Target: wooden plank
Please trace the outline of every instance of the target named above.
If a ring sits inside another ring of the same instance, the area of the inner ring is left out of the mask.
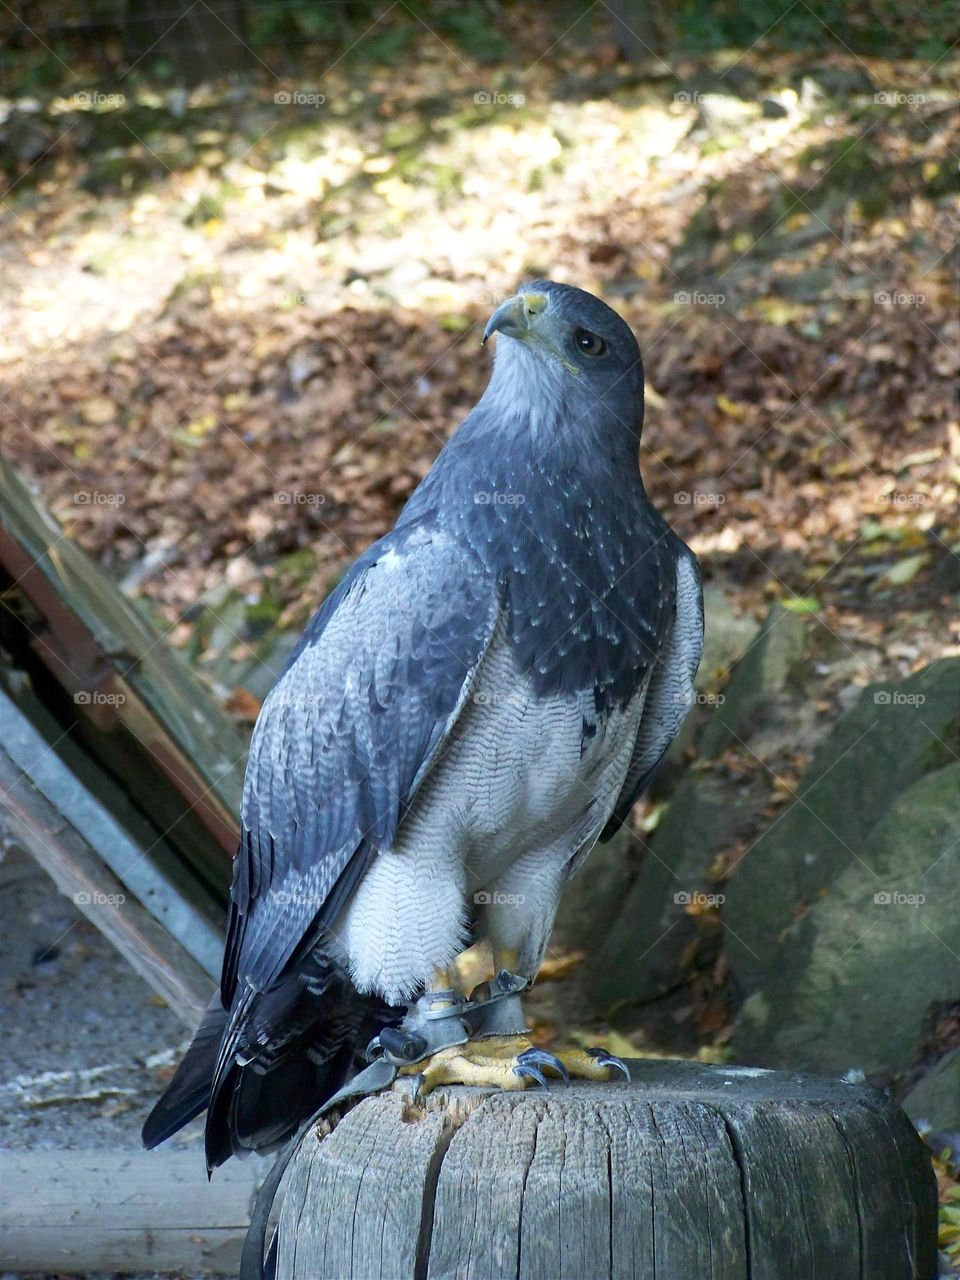
[[[639,1094],[627,1104],[626,1128],[635,1144],[645,1148],[650,1170],[653,1274],[659,1276],[703,1275],[711,1280],[743,1280],[747,1244],[739,1170],[728,1143],[724,1118],[710,1107],[685,1098],[660,1100],[648,1104]],[[623,1212],[630,1214],[640,1186],[635,1187],[631,1164],[625,1162],[618,1167],[618,1187]],[[627,1264],[625,1273],[630,1276],[636,1267],[636,1259]]]
[[[99,930],[191,1029],[195,1029],[215,989],[215,982],[125,888],[90,847],[12,761],[4,748],[0,745],[0,845],[14,843],[30,855],[50,874],[57,886]]]
[[[262,1160],[232,1161],[208,1182],[200,1149],[182,1151],[126,1152],[5,1150],[2,1157],[4,1194],[0,1202],[0,1269],[20,1273],[80,1274],[166,1272],[236,1276],[253,1200],[270,1162]]]
[[[223,943],[220,929],[183,896],[163,873],[158,856],[148,856],[153,850],[138,846],[100,801],[87,789],[18,708],[1,690],[0,711],[4,729],[4,749],[11,763],[86,842],[129,893],[139,901],[180,946],[213,980],[219,977]]]
[[[532,1280],[552,1280],[565,1271],[589,1276],[597,1273],[598,1259],[608,1258],[611,1211],[608,1166],[608,1134],[600,1111],[592,1107],[568,1107],[559,1095],[543,1100],[544,1111],[536,1129],[536,1140],[524,1188],[518,1268]]]
[[[605,1131],[609,1135],[610,1235],[608,1274],[617,1276],[617,1280],[648,1280],[648,1270],[645,1260],[654,1256],[656,1245],[654,1198],[656,1183],[654,1163],[648,1132],[652,1125],[652,1113],[645,1117],[624,1101],[612,1098],[599,1112],[602,1117]],[[739,1204],[738,1195],[733,1202],[735,1211]]]
[[[910,1188],[924,1175],[929,1164],[929,1156],[925,1148],[898,1122],[897,1113],[865,1099],[863,1105],[835,1115],[834,1119],[847,1151],[852,1171],[860,1231],[860,1245],[863,1273],[879,1280],[893,1280],[907,1268],[916,1264],[918,1276],[924,1276],[928,1261],[928,1237],[936,1232],[937,1204],[921,1206],[920,1213],[911,1212]],[[877,1133],[886,1133],[886,1141],[878,1143]]]

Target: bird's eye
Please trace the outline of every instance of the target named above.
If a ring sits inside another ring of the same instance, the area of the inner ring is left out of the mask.
[[[574,334],[574,341],[579,351],[588,356],[595,357],[602,355],[606,349],[606,343],[599,335],[579,327]]]

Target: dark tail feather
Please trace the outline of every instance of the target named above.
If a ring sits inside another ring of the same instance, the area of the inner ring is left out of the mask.
[[[371,1036],[400,1014],[376,998],[358,995],[341,965],[317,949],[300,959],[296,970],[282,975],[267,991],[255,991],[246,985],[236,994],[230,1013],[224,1012],[218,996],[211,1003],[179,1069],[143,1125],[143,1144],[153,1148],[206,1109],[205,1150],[209,1172],[233,1155],[270,1151],[289,1139],[304,1120],[340,1088],[361,1063],[362,1050]]]
[[[309,959],[298,973],[285,976],[267,992],[249,993],[233,1009],[213,1075],[205,1132],[205,1151],[209,1171],[224,1163],[231,1155],[241,1156],[252,1150],[264,1154],[285,1143],[303,1120],[340,1088],[354,1068],[357,1049],[367,1041],[362,1032],[370,1005],[379,1011],[384,1006],[358,996],[341,971],[326,959],[321,964]]]
[[[152,1148],[167,1139],[207,1108],[220,1044],[229,1016],[221,1006],[219,996],[215,996],[206,1012],[191,1044],[171,1081],[145,1121],[142,1131],[142,1140],[145,1147]]]
[[[252,1067],[234,1067],[218,1082],[210,1104],[205,1137],[206,1158],[209,1170],[218,1167],[233,1155],[242,1156],[248,1152],[269,1153],[287,1141],[299,1125],[304,1113],[310,1114],[321,1105],[314,1100],[330,1095],[340,1087],[345,1073],[317,1068],[303,1053],[294,1052],[264,1072]]]

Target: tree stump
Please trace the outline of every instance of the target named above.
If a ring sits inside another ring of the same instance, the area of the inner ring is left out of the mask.
[[[562,1085],[516,1093],[446,1087],[417,1102],[408,1082],[361,1102],[329,1129],[309,1132],[291,1164],[278,1225],[278,1280],[664,1280],[936,1280],[936,1186],[927,1152],[905,1114],[870,1087],[789,1073],[642,1059],[631,1063],[632,1083]]]

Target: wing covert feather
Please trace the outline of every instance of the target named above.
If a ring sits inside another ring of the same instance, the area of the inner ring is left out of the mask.
[[[229,1007],[239,979],[262,991],[333,916],[373,851],[389,850],[403,817],[456,720],[496,626],[500,603],[496,587],[472,551],[443,534],[419,527],[395,532],[370,548],[317,614],[262,709],[255,728],[245,777],[240,848],[235,872],[222,985],[223,1002]]]

